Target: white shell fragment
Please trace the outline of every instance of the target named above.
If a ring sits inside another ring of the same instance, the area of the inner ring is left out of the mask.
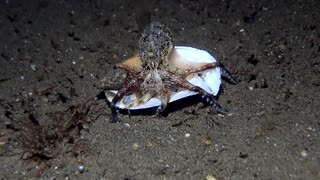
[[[186,67],[186,68],[191,67],[195,67],[202,63],[209,63],[216,62],[216,59],[206,51],[190,47],[180,46],[174,46],[177,52],[180,59],[174,60],[177,66]],[[197,75],[194,75],[187,80],[195,86],[198,86],[209,93],[215,96],[218,94],[220,87],[221,83],[221,79],[220,68],[218,68],[207,70],[202,73],[201,77]],[[130,104],[136,100],[136,95],[130,95],[124,97],[121,101],[116,104],[117,107],[121,109],[128,109],[132,110],[145,109],[160,106],[162,101],[156,98],[152,98],[146,103],[141,105],[128,107],[127,105]],[[194,95],[198,93],[187,90],[183,90],[173,95],[169,101],[169,103],[184,98]],[[110,103],[117,92],[116,90],[111,90],[105,93],[107,98]]]

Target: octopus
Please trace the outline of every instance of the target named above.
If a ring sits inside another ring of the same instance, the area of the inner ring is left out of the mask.
[[[180,46],[175,47],[171,31],[164,25],[154,21],[145,28],[138,42],[138,53],[132,57],[116,65],[117,68],[124,69],[127,75],[121,88],[117,91],[107,91],[106,95],[110,103],[112,118],[113,122],[119,122],[118,114],[120,109],[139,109],[157,106],[155,114],[159,114],[166,109],[168,103],[183,98],[196,94],[201,94],[203,98],[219,112],[223,113],[225,112],[215,100],[215,97],[218,93],[221,81],[221,71],[232,83],[236,84],[237,82],[225,68],[223,63],[217,61],[207,52],[193,48]],[[196,55],[200,56],[200,61],[194,59]],[[201,58],[210,59],[206,61],[201,61]],[[191,56],[191,61],[188,55]]]

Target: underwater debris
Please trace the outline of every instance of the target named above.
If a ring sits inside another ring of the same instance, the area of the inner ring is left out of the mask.
[[[90,108],[84,108],[81,106],[74,106],[69,110],[65,112],[57,112],[48,114],[48,119],[46,124],[40,124],[38,120],[32,115],[34,114],[29,114],[29,117],[23,120],[16,124],[14,130],[17,131],[16,141],[18,142],[18,148],[22,153],[22,159],[45,160],[49,160],[54,158],[61,154],[72,152],[74,156],[76,156],[85,151],[81,148],[88,149],[86,145],[81,142],[80,133],[81,129],[85,129],[86,125],[91,123],[92,121],[88,114]],[[73,152],[74,148],[75,152]]]

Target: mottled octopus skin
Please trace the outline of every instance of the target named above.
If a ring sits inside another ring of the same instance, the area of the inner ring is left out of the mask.
[[[176,66],[182,69],[187,69],[191,67],[196,66],[203,63],[211,63],[217,61],[213,56],[206,51],[190,47],[182,46],[175,46],[176,55],[170,57],[170,66]],[[221,84],[221,73],[222,71],[220,66],[219,68],[211,69],[198,73],[190,75],[187,78],[188,82],[203,89],[207,92],[215,96],[219,93],[220,88]],[[158,107],[161,105],[161,101],[156,98],[151,98],[147,103],[141,104],[134,106],[128,106],[132,102],[136,100],[136,97],[133,93],[132,95],[126,96],[116,103],[116,107],[120,109],[136,110],[149,108],[154,107]],[[176,93],[172,93],[169,102],[170,103],[183,98],[194,95],[199,93],[187,90],[183,90]],[[109,103],[111,102],[118,90],[111,89],[104,92]]]
[[[223,65],[220,62],[189,64],[185,62],[181,64],[181,59],[178,55],[175,49],[172,36],[168,28],[159,23],[151,23],[143,32],[139,41],[139,53],[131,58],[121,63],[116,65],[116,67],[126,70],[127,76],[122,87],[111,101],[111,106],[112,118],[114,122],[118,122],[118,112],[115,105],[124,98],[128,98],[128,108],[147,103],[152,98],[157,98],[161,101],[161,105],[158,108],[157,113],[159,113],[165,109],[171,97],[178,92],[187,90],[201,94],[219,111],[223,111],[220,107],[214,100],[214,96],[203,89],[188,82],[188,78],[194,74],[200,74],[207,70],[214,69]],[[133,101],[129,100],[132,95],[136,97]]]

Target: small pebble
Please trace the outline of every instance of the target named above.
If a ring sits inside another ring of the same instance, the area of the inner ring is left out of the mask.
[[[186,133],[185,136],[187,138],[191,137],[190,136],[190,133]]]
[[[309,127],[306,129],[309,131],[315,132],[317,130],[313,129],[315,128]]]
[[[78,171],[81,173],[83,173],[85,169],[83,165],[79,165],[81,166],[78,166]]]
[[[212,175],[207,175],[206,179],[209,180],[216,180],[216,178]]]
[[[134,143],[132,146],[133,149],[136,150],[139,148],[139,144],[138,143]]]
[[[308,154],[306,150],[302,150],[301,153],[302,158],[303,157],[307,157]]]
[[[36,70],[36,65],[32,64],[30,64],[30,68],[34,71]]]
[[[207,145],[207,146],[212,144],[212,139],[210,137],[206,137],[204,140],[204,144]]]
[[[224,117],[224,115],[222,114],[218,114],[219,117]]]
[[[147,148],[152,149],[153,148],[155,143],[151,140],[147,140],[146,145]]]
[[[128,128],[130,128],[130,124],[126,123],[123,125]]]

